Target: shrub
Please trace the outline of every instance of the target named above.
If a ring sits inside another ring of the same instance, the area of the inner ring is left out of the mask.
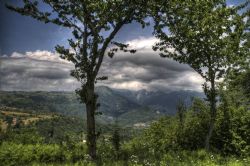
[[[11,143],[3,143],[0,147],[0,163],[2,163],[5,165],[26,165],[30,163],[35,161],[40,162],[50,163],[55,162],[64,162],[66,158],[64,152],[60,147],[59,145],[47,145],[41,144],[31,145],[27,145]]]

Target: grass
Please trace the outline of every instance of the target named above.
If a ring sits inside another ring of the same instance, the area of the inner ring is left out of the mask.
[[[139,159],[138,157],[132,154],[128,154],[127,158],[121,158],[117,161],[114,155],[112,147],[108,148],[103,148],[103,152],[98,153],[107,153],[98,160],[98,163],[94,163],[90,161],[88,156],[86,153],[86,144],[76,144],[72,149],[64,145],[52,144],[45,144],[27,145],[5,142],[0,145],[0,162],[5,166],[17,165],[50,166],[73,166],[80,166],[84,165],[89,166],[97,166],[101,165],[108,166],[121,166],[125,165],[132,166],[216,166],[220,165],[225,166],[246,166],[250,165],[250,157],[237,157],[233,156],[223,157],[219,154],[209,153],[203,150],[193,151],[187,151],[171,152],[164,154],[162,158],[158,159],[154,158],[155,157],[149,158]]]
[[[4,121],[0,119],[0,130],[2,130],[4,132],[7,130],[8,124]]]

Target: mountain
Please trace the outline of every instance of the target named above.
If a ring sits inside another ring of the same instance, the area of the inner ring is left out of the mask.
[[[176,105],[179,99],[183,99],[189,106],[191,102],[191,97],[195,96],[198,97],[203,97],[202,93],[195,92],[191,91],[180,91],[165,93],[166,92],[156,91],[154,92],[145,90],[135,91],[112,89],[104,86],[96,87],[96,91],[99,97],[98,100],[101,105],[98,111],[103,113],[103,115],[97,117],[97,120],[103,123],[112,123],[116,118],[122,123],[126,125],[132,125],[138,122],[143,122],[151,121],[157,119],[162,116],[167,115],[171,115],[175,114],[176,110]],[[69,116],[74,116],[84,118],[85,116],[85,106],[78,99],[75,92],[46,92],[42,91],[34,92],[28,92],[14,91],[10,92],[6,91],[0,91],[0,107],[10,107],[15,108],[22,109],[26,111],[35,112],[55,113],[64,115]]]
[[[135,128],[139,123],[139,127],[144,127],[148,125],[148,123],[149,123],[160,118],[160,117],[165,116],[165,114],[155,110],[148,107],[144,107],[139,109],[130,111],[123,114],[119,116],[118,120],[120,124],[124,124],[122,125],[127,126],[133,125]]]
[[[3,106],[15,108],[22,109],[27,111],[46,112],[58,113],[66,115],[73,115],[81,117],[82,116],[83,118],[84,106],[84,105],[80,103],[77,99],[77,97],[74,92],[46,92],[42,91],[32,92],[12,91],[10,92],[4,91],[0,91],[0,106],[3,107]]]
[[[122,95],[118,93],[113,89],[103,86],[101,86],[96,88],[96,91],[99,97],[98,96],[98,101],[99,101],[101,105],[100,107],[100,111],[107,115],[111,115],[112,116],[117,117],[122,114],[126,112],[128,112],[135,109],[138,109],[142,106],[135,101],[130,100],[125,96]]]
[[[37,110],[45,112],[47,111],[50,112],[61,113],[67,115],[71,115],[82,116],[85,111],[85,107],[78,99],[77,95],[73,92],[42,92],[44,91],[38,92],[12,92],[0,91],[0,106],[14,107],[17,108],[31,110]],[[132,109],[136,109],[140,107],[140,105],[134,102],[129,101],[127,98],[115,93],[113,90],[107,87],[98,87],[96,90],[99,96],[98,101],[100,101],[101,106],[99,111],[111,116],[117,116]]]
[[[205,95],[202,93],[194,91],[176,91],[170,92],[154,91],[150,91],[144,90],[134,91],[116,90],[119,94],[125,97],[127,97],[128,100],[133,101],[139,104],[150,108],[157,111],[170,115],[172,115],[176,113],[176,106],[179,101],[179,100],[183,100],[187,106],[190,106],[192,102],[192,98],[194,97],[205,98]]]

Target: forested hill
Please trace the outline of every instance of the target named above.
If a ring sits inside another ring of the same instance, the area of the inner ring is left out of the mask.
[[[130,121],[137,122],[154,120],[156,118],[162,115],[171,115],[175,114],[176,110],[176,105],[179,99],[183,99],[188,106],[191,102],[192,97],[203,97],[203,94],[201,93],[190,91],[177,91],[168,93],[160,92],[150,92],[145,90],[137,91],[119,90],[113,89],[106,87],[102,86],[97,88],[97,92],[99,96],[101,106],[100,107],[99,112],[102,112],[102,119],[107,121],[121,118],[124,123],[129,123],[127,119]],[[0,91],[0,106],[2,107],[6,106],[16,108],[25,109],[26,111],[49,112],[59,113],[65,115],[82,117],[84,116],[85,108],[83,104],[79,101],[75,93],[76,92],[46,92],[42,91],[36,92],[23,92],[19,91],[15,92]]]

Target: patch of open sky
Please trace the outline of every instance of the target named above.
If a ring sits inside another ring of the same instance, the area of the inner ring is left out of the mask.
[[[20,14],[13,12],[9,10],[5,7],[5,3],[13,4],[17,6],[21,6],[22,2],[21,0],[1,0],[0,5],[0,55],[10,55],[14,52],[18,52],[23,53],[30,51],[43,50],[54,51],[54,47],[58,44],[61,45],[68,46],[68,42],[67,39],[72,38],[71,30],[49,23],[47,24],[42,23],[30,17],[25,16],[21,16]],[[151,25],[146,27],[142,30],[140,23],[133,22],[122,27],[115,38],[115,41],[121,42],[125,42],[140,38],[149,38],[153,36],[153,23],[151,18],[146,18],[151,21]],[[227,3],[229,5],[237,5],[246,2],[246,0],[228,0]],[[45,11],[49,10],[48,5],[41,5],[41,9]],[[102,35],[107,36],[106,32]],[[166,28],[166,32],[168,31]]]

